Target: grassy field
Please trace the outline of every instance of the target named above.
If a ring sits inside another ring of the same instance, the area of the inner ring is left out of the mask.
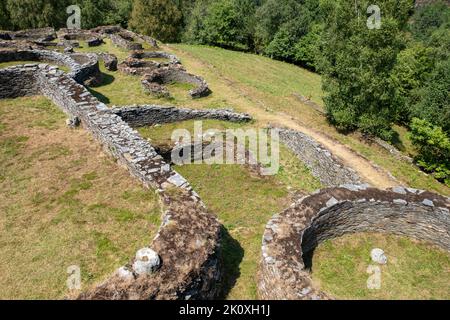
[[[83,289],[102,280],[134,256],[136,250],[150,244],[159,224],[160,210],[158,198],[153,191],[146,190],[123,169],[119,168],[113,159],[106,156],[100,147],[84,129],[70,130],[65,125],[65,115],[47,99],[39,97],[0,100],[0,257],[0,268],[2,272],[0,279],[0,299],[41,299],[62,298],[67,294],[66,281],[69,275],[65,272],[70,265],[77,265],[81,268]]]
[[[348,235],[334,240],[328,241],[319,246],[314,255],[312,271],[313,281],[323,290],[339,299],[380,299],[385,300],[394,299],[399,300],[450,299],[450,254],[438,248],[422,243],[413,241],[407,238],[374,234],[359,234],[357,235]],[[370,251],[375,248],[380,248],[384,250],[389,262],[381,268],[381,290],[367,290],[367,280],[370,275],[366,272],[369,265],[374,265],[370,257]]]

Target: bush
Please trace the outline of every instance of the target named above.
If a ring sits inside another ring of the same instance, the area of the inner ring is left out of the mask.
[[[140,33],[154,37],[159,40],[165,42],[175,42],[180,40],[180,35],[182,28],[183,20],[183,16],[177,1],[173,0],[134,0],[133,5],[133,9],[131,14],[130,27]]]
[[[450,59],[439,63],[438,63],[430,79],[424,88],[420,90],[419,95],[422,97],[419,103],[415,105],[412,112],[414,116],[424,119],[435,125],[439,126],[448,134],[450,134]]]
[[[450,139],[440,127],[432,125],[431,123],[425,120],[414,118],[411,124],[411,128],[410,137],[413,144],[418,151],[418,155],[416,158],[417,164],[424,169],[424,171],[431,173],[435,178],[443,182],[448,186],[450,186]]]
[[[445,24],[448,26],[450,18],[450,9],[448,5],[443,1],[438,1],[438,2],[427,5],[420,8],[415,13],[412,18],[411,30],[413,34],[417,39],[425,41],[429,38],[434,31],[438,29]]]

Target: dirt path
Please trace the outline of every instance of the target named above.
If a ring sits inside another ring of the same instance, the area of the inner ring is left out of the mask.
[[[246,104],[245,111],[254,117],[258,123],[265,125],[270,124],[284,127],[299,131],[311,137],[328,149],[335,156],[341,160],[344,164],[357,172],[364,181],[377,188],[384,189],[400,185],[402,183],[397,180],[385,170],[379,167],[347,146],[339,142],[323,133],[317,131],[303,124],[301,120],[280,112],[275,112],[268,110],[267,106],[264,102],[254,98],[251,94],[245,91],[245,88],[221,73],[213,65],[201,60],[189,53],[178,48],[167,46],[167,49],[191,58],[189,63],[200,70],[206,68],[212,73],[219,77],[221,81],[225,82],[225,87],[244,98],[252,102],[251,104]]]

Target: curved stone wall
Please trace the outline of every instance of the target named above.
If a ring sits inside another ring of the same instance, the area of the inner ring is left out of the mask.
[[[286,129],[280,129],[280,141],[282,142],[297,155],[300,160],[302,160],[311,171],[312,175],[319,179],[324,186],[329,187],[336,187],[345,184],[361,184],[362,180],[355,171],[344,166],[341,161],[331,154],[331,152],[310,137],[300,132]]]
[[[208,96],[211,92],[208,85],[205,80],[201,77],[188,73],[181,67],[170,66],[156,69],[150,73],[145,75],[142,81],[142,84],[145,90],[150,93],[159,96],[170,96],[170,94],[164,86],[164,84],[168,84],[177,82],[182,83],[187,83],[195,85],[197,87],[189,91],[189,94],[193,99]]]
[[[171,169],[153,147],[125,122],[101,103],[84,87],[55,67],[44,64],[31,64],[24,66],[17,66],[0,70],[0,98],[10,98],[27,95],[42,94],[50,99],[72,118],[76,119],[101,143],[106,151],[117,159],[119,163],[146,186],[156,189],[160,195],[165,208],[162,217],[163,222],[158,233],[150,247],[157,252],[162,261],[160,268],[151,275],[138,275],[133,272],[131,280],[116,274],[99,286],[81,295],[79,299],[210,299],[215,298],[220,287],[221,267],[219,258],[220,248],[221,225],[213,214],[209,213],[199,197],[183,177]]]
[[[100,77],[100,73],[97,55],[93,54],[82,54],[78,53],[72,54],[63,54],[58,52],[46,50],[0,50],[0,62],[19,61],[33,61],[52,62],[58,65],[68,66],[72,70],[67,74],[76,81],[82,83],[90,79],[97,79]]]
[[[135,33],[131,31],[125,29],[119,26],[100,26],[89,30],[95,33],[103,34],[111,38],[111,35],[121,34],[120,38],[130,41],[131,38],[135,40],[139,40],[150,45],[155,48],[159,48],[158,47],[157,41],[153,38],[143,35]],[[118,42],[116,43],[119,47],[128,48],[129,44],[121,40],[114,37]],[[133,50],[142,50],[142,46],[140,49],[130,49]]]
[[[59,38],[63,41],[68,41],[79,40],[86,41],[87,45],[90,47],[99,46],[104,43],[101,35],[87,30],[71,29],[60,29],[57,34],[58,34],[58,38]]]
[[[156,69],[161,67],[161,64],[157,62],[151,61],[146,61],[129,57],[118,65],[118,70],[123,73],[125,74],[132,75],[144,75],[150,73]]]
[[[355,186],[344,188],[327,189],[302,199],[281,214],[274,216],[267,226],[263,237],[262,256],[258,284],[258,291],[261,298],[278,300],[317,299],[328,299],[330,296],[314,287],[309,272],[306,267],[304,258],[313,251],[316,246],[325,240],[335,238],[350,233],[367,232],[388,233],[412,238],[432,243],[450,252],[450,199],[428,192],[400,187],[387,191]]]
[[[137,106],[131,106],[115,107],[110,111],[112,112],[120,117],[132,127],[153,126],[151,125],[177,122],[196,119],[210,119],[234,122],[247,122],[252,120],[251,115],[236,113],[230,110],[218,109],[207,109],[203,110],[189,109],[185,109],[173,107],[168,107],[153,105],[139,105]]]
[[[161,58],[168,59],[168,64],[175,64],[173,65],[181,64],[181,61],[174,55],[166,52],[160,51],[136,51],[131,53],[130,57],[136,59],[142,59]]]
[[[56,39],[56,31],[52,28],[40,28],[36,29],[31,29],[16,31],[6,31],[2,32],[5,36],[1,37],[5,40],[26,40],[33,41],[31,40],[42,41],[51,41]]]

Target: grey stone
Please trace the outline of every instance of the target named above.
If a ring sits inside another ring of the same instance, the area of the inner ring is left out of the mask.
[[[388,261],[384,251],[382,249],[376,248],[371,251],[371,258],[373,262],[383,265],[387,264],[387,260]]]
[[[330,199],[326,204],[327,207],[331,207],[339,203],[339,201],[333,197],[333,198]]]
[[[407,205],[408,203],[408,202],[402,199],[397,199],[393,200],[393,203],[401,205]]]
[[[430,199],[427,199],[423,200],[422,204],[426,205],[424,206],[434,207],[434,205],[433,201],[429,200]]]
[[[134,272],[138,275],[142,275],[151,274],[155,272],[160,267],[161,261],[159,256],[156,252],[149,248],[144,248],[139,250],[136,254],[135,262],[133,264],[133,268]]]
[[[404,190],[406,189],[400,186],[396,186],[398,187],[394,187],[393,190],[392,188],[393,192],[400,194],[404,194],[403,195],[407,194],[406,190]]]

